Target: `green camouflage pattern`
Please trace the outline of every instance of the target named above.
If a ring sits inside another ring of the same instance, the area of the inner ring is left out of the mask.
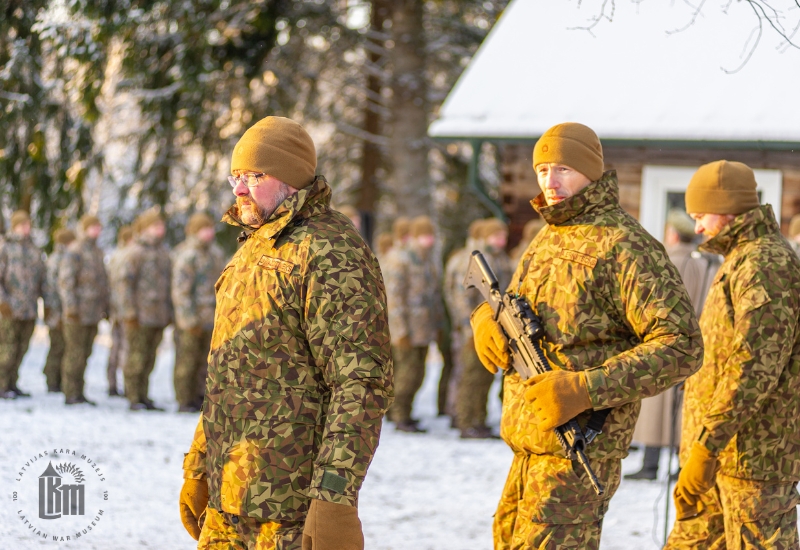
[[[53,252],[48,256],[45,264],[46,276],[44,290],[44,299],[48,306],[48,310],[45,316],[45,322],[51,330],[59,327],[62,321],[62,309],[61,302],[58,291],[58,271],[60,263],[64,256],[66,251],[66,246],[56,242]]]
[[[180,406],[196,405],[200,403],[198,396],[198,377],[207,360],[211,342],[212,330],[203,330],[198,334],[178,329],[175,332],[175,340],[176,356],[173,380],[176,400]]]
[[[122,309],[122,298],[126,291],[125,268],[125,259],[130,245],[116,248],[110,253],[107,268],[107,272],[110,290],[110,320],[121,319]]]
[[[192,235],[179,245],[179,250],[173,256],[172,279],[172,299],[175,312],[175,324],[178,329],[183,330],[198,327],[208,331],[213,330],[215,302],[215,284],[225,267],[226,261],[223,251],[215,244],[202,242]]]
[[[235,526],[230,521],[230,515],[222,513],[212,508],[208,508],[197,546],[198,550],[240,550],[245,548],[249,550],[300,550],[302,541],[302,528],[294,527],[289,529],[283,528],[278,523],[260,520],[256,518],[239,517]]]
[[[127,348],[127,355],[122,365],[125,395],[131,404],[142,403],[148,399],[149,389],[149,377],[154,369],[158,347],[163,337],[163,329],[158,327],[139,326],[135,328],[125,327],[124,332]]]
[[[421,387],[425,376],[425,362],[428,351],[428,346],[412,346],[403,348],[396,346],[392,346],[392,355],[394,362],[394,379],[395,399],[389,411],[389,418],[393,421],[399,423],[408,423],[411,419],[412,408],[415,396]]]
[[[121,265],[121,288],[114,290],[122,292],[119,296],[120,318],[126,321],[137,320],[140,326],[164,328],[173,321],[173,311],[171,297],[171,261],[168,247],[160,242],[150,242],[141,235],[125,248],[125,252]]]
[[[410,244],[404,248],[396,247],[391,250],[384,263],[389,312],[389,326],[393,343],[397,344],[403,337],[408,337],[412,346],[425,346],[437,340],[437,332],[443,328],[443,301],[441,287],[441,270],[438,264],[433,249],[424,254]]]
[[[778,550],[797,550],[800,546],[797,524],[797,506],[800,502],[797,490],[797,482],[769,482],[741,479],[719,474],[714,489],[700,496],[704,508],[698,516],[682,521],[676,521],[670,534],[665,548],[671,550],[686,550],[700,548],[718,550],[741,550],[759,548],[766,548]]]
[[[97,325],[85,325],[65,323],[63,330],[65,345],[64,357],[62,361],[61,386],[66,399],[78,398],[84,395],[84,375],[88,359],[92,352],[92,347],[97,331]]]
[[[610,171],[579,193],[553,206],[546,206],[542,194],[532,201],[533,206],[548,223],[532,241],[515,272],[509,290],[523,294],[542,320],[545,331],[543,350],[554,369],[584,371],[593,409],[613,408],[604,425],[603,431],[588,448],[587,456],[593,461],[625,458],[627,454],[642,398],[659,394],[688,377],[700,367],[703,353],[702,340],[692,304],[675,267],[668,258],[662,245],[646,232],[639,223],[619,206],[616,172]],[[534,414],[523,398],[524,387],[517,374],[505,377],[501,435],[515,452],[566,456],[552,431],[542,432],[537,428]],[[590,415],[588,411],[578,416],[579,424],[584,425]]]
[[[34,244],[30,237],[23,237],[11,232],[0,244],[0,302],[9,305],[12,311],[12,318],[18,320],[35,320],[37,316],[37,301],[39,297],[50,296],[45,292],[46,278],[46,271],[42,253]],[[44,303],[47,308],[51,305],[49,301]]]
[[[443,295],[451,320],[453,331],[471,334],[471,329],[469,321],[472,310],[483,301],[476,289],[465,290],[463,283],[468,266],[472,251],[478,249],[480,242],[474,239],[468,239],[465,247],[457,250],[451,254],[445,265],[443,284]]]
[[[330,208],[330,187],[321,175],[309,186],[286,199],[262,227],[251,233],[217,281],[217,300],[203,417],[184,465],[195,476],[204,460],[209,484],[209,506],[224,512],[287,524],[302,524],[311,498],[353,506],[378,443],[383,415],[392,402],[392,363],[384,287],[378,262],[348,218]],[[222,220],[242,227],[235,205]]]
[[[681,458],[684,463],[693,442],[700,440],[710,451],[719,453],[721,473],[740,478],[775,481],[800,481],[800,331],[798,327],[800,312],[800,261],[781,234],[769,205],[753,209],[738,216],[715,237],[702,246],[704,250],[725,255],[725,259],[712,284],[700,321],[706,350],[702,369],[686,382],[685,390]]]
[[[461,348],[459,357],[462,368],[456,387],[457,396],[455,402],[456,424],[460,429],[475,428],[483,428],[486,424],[488,395],[494,380],[494,375],[485,368],[480,361],[475,350],[473,336],[468,337]]]
[[[618,460],[592,462],[592,466],[599,479],[606,489],[606,494],[600,497],[595,494],[580,471],[581,467],[569,460],[551,455],[534,455],[515,453],[512,463],[494,519],[493,534],[495,550],[554,548],[598,548],[602,520],[607,510],[609,501],[619,486],[621,466]]]
[[[50,327],[48,331],[49,335],[49,346],[48,353],[43,370],[45,377],[48,390],[61,391],[61,369],[65,348],[65,342],[64,338],[63,327]]]
[[[59,265],[58,274],[58,291],[62,308],[62,318],[66,323],[68,319],[76,318],[79,324],[85,326],[96,326],[103,318],[108,318],[110,310],[109,297],[109,285],[105,267],[103,253],[97,245],[95,240],[84,237],[80,237],[69,245]]]
[[[0,393],[4,393],[17,385],[19,367],[26,352],[35,327],[35,320],[23,320],[0,318]]]

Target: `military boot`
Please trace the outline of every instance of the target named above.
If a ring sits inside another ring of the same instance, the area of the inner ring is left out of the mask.
[[[640,480],[655,480],[657,477],[661,447],[656,447],[646,446],[645,449],[643,464],[642,468],[637,472],[623,476],[625,479]]]

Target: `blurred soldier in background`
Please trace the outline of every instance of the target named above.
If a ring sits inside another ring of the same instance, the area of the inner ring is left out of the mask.
[[[379,260],[383,260],[392,248],[393,244],[393,238],[391,234],[387,233],[380,233],[375,237],[376,249],[376,254]]]
[[[473,221],[469,226],[465,247],[452,252],[446,264],[443,283],[443,295],[451,320],[451,340],[455,362],[450,377],[446,411],[452,418],[451,426],[459,428],[457,410],[458,385],[465,367],[465,363],[472,359],[479,362],[472,343],[472,330],[469,323],[470,314],[482,300],[478,291],[474,289],[466,290],[463,284],[471,255],[474,250],[482,249],[481,230],[485,220],[479,219]]]
[[[46,280],[46,271],[41,251],[35,246],[30,236],[31,222],[29,214],[19,209],[11,216],[11,230],[0,246],[0,398],[11,399],[31,396],[17,387],[19,367],[26,352],[34,329],[37,316],[37,300],[50,294],[45,292]],[[44,303],[48,309],[53,305],[49,301]]]
[[[511,251],[510,256],[511,265],[516,266],[519,262],[525,252],[533,239],[540,230],[546,225],[544,220],[541,218],[535,218],[528,221],[524,226],[521,239],[517,246]]]
[[[117,248],[111,253],[108,265],[108,274],[110,290],[110,314],[112,343],[110,349],[107,367],[108,393],[110,397],[122,395],[118,388],[118,372],[124,363],[127,353],[127,344],[124,332],[124,326],[121,316],[122,311],[121,304],[121,299],[125,291],[125,282],[123,270],[127,248],[133,240],[133,229],[129,226],[122,226],[117,232]]]
[[[174,386],[180,412],[199,412],[205,391],[199,391],[199,379],[204,385],[214,320],[215,299],[215,284],[225,266],[224,252],[214,243],[215,231],[213,218],[204,213],[194,213],[186,225],[186,239],[174,257],[172,275],[172,297],[175,313],[175,330],[176,360],[174,370]]]
[[[163,336],[163,330],[172,322],[173,312],[171,297],[171,265],[169,248],[163,243],[166,232],[165,222],[160,213],[151,210],[139,215],[134,224],[134,242],[129,246],[124,258],[122,271],[123,283],[123,293],[120,300],[121,314],[128,346],[128,355],[123,365],[125,393],[130,403],[130,410],[160,410],[148,396],[149,377],[155,365],[157,348]]]
[[[95,216],[88,214],[81,218],[78,239],[69,245],[58,269],[58,286],[62,309],[62,317],[65,346],[61,372],[62,387],[66,405],[85,403],[96,405],[84,396],[84,374],[97,331],[98,323],[109,315],[109,286],[105,269],[103,252],[98,248],[96,241],[102,229],[101,221]]]
[[[46,262],[47,282],[45,289],[48,296],[49,307],[45,309],[45,322],[48,326],[50,345],[44,369],[48,392],[57,393],[62,391],[62,381],[61,377],[65,343],[64,339],[61,301],[58,294],[58,271],[60,263],[66,251],[66,247],[75,240],[74,232],[64,227],[55,231],[54,236],[54,250],[48,257]]]
[[[789,229],[789,243],[792,249],[800,256],[800,214],[796,214],[798,215],[793,216],[790,222]]]
[[[486,425],[487,403],[488,394],[494,379],[494,375],[483,367],[475,351],[471,330],[462,350],[462,364],[463,368],[457,388],[456,411],[462,438],[471,439],[492,437],[491,429]],[[480,228],[479,238],[483,245],[482,251],[497,277],[500,284],[499,288],[504,289],[509,285],[512,273],[509,257],[505,251],[508,237],[507,225],[495,217],[484,221]],[[462,308],[467,316],[467,322],[471,313],[483,300],[475,288],[461,293],[464,297]]]
[[[426,215],[412,219],[409,230],[410,238],[406,247],[392,251],[385,273],[388,301],[390,329],[395,367],[395,402],[389,412],[390,419],[396,422],[396,428],[401,431],[412,432],[422,432],[416,420],[411,419],[411,411],[414,398],[422,383],[425,372],[425,361],[430,343],[437,342],[443,318],[439,267],[433,252],[436,241],[434,224]]]
[[[699,317],[709,287],[720,264],[717,256],[698,252],[696,243],[697,237],[694,231],[694,222],[683,210],[673,209],[668,213],[665,237],[665,248],[668,256],[677,268],[697,314]],[[641,471],[623,476],[627,479],[657,480],[661,449],[670,445],[680,446],[680,407],[681,401],[677,386],[668,391],[643,400],[633,437],[634,441],[645,445],[643,464]]]
[[[350,205],[345,205],[338,207],[333,208],[337,210],[346,216],[360,233],[362,233],[361,220],[361,216],[358,210],[354,207]]]

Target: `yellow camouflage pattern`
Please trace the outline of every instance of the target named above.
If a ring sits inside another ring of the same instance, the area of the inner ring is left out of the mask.
[[[525,251],[508,289],[523,294],[544,323],[543,350],[554,369],[584,371],[594,410],[612,408],[602,432],[587,449],[587,456],[606,487],[605,503],[616,489],[619,461],[627,455],[642,398],[661,393],[698,370],[702,361],[702,340],[692,305],[674,265],[669,260],[663,247],[619,206],[616,172],[610,171],[577,194],[553,206],[546,205],[541,194],[531,203],[548,224],[536,236]],[[501,436],[518,456],[535,455],[534,462],[566,459],[553,431],[539,431],[533,411],[524,398],[525,387],[516,373],[505,376]],[[589,524],[602,518],[594,491],[580,467],[574,467],[573,488],[583,496],[567,501],[553,497],[561,488],[544,490],[535,498],[542,523],[560,523],[545,519],[563,517]],[[504,511],[506,525],[526,510]],[[566,482],[548,474],[541,486]],[[583,427],[591,415],[588,410],[577,417]],[[501,531],[514,528],[504,525]]]
[[[353,506],[378,443],[382,419],[392,400],[392,364],[384,287],[378,262],[347,217],[330,209],[330,187],[320,175],[313,184],[286,199],[262,227],[251,233],[216,283],[217,302],[203,415],[191,448],[184,461],[185,477],[208,477],[211,507],[220,511],[288,525],[302,525],[311,498]],[[223,220],[241,226],[235,205]]]
[[[686,382],[682,431],[681,462],[686,462],[689,449],[695,441],[701,440],[709,450],[720,453],[720,472],[734,477],[768,481],[800,481],[800,331],[797,324],[800,319],[800,261],[781,234],[771,207],[766,205],[741,214],[716,236],[701,247],[704,251],[725,255],[725,259],[712,284],[700,321],[706,350],[703,368]]]

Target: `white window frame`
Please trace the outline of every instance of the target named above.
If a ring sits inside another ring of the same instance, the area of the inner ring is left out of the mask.
[[[644,165],[642,175],[641,199],[640,206],[640,222],[646,230],[660,241],[663,241],[666,216],[667,193],[672,192],[685,192],[689,182],[698,167],[687,167]],[[782,174],[781,170],[754,169],[757,185],[757,191],[761,192],[762,204],[771,204],[777,220],[781,220],[782,184]]]

